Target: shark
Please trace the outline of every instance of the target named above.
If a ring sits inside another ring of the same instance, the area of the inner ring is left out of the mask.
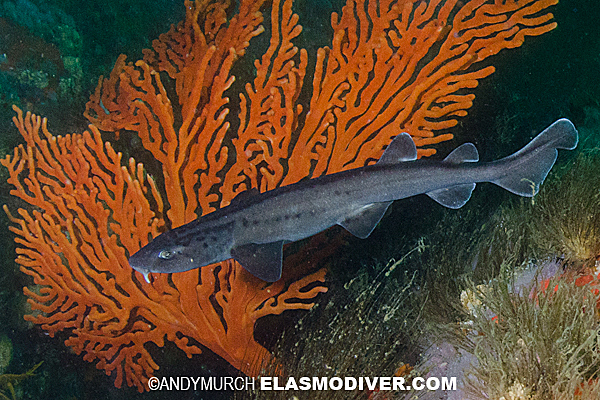
[[[415,145],[409,134],[401,133],[395,137],[375,164],[309,179],[261,193],[254,189],[241,193],[228,205],[202,217],[157,236],[128,259],[131,267],[143,274],[148,282],[150,273],[171,273],[191,270],[233,258],[253,275],[267,282],[273,282],[282,278],[283,244],[309,237],[335,225],[341,226],[359,238],[367,238],[378,224],[393,201],[421,194],[425,194],[443,206],[453,209],[461,208],[470,198],[477,183],[490,182],[520,196],[531,197],[537,194],[541,185],[556,161],[559,149],[573,150],[578,144],[578,132],[569,119],[559,119],[532,139],[526,146],[509,156],[490,162],[480,162],[478,151],[472,143],[462,144],[441,161],[418,159]]]

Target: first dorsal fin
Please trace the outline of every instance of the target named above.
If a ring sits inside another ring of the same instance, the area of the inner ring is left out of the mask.
[[[251,197],[253,197],[261,193],[260,192],[257,188],[251,188],[249,189],[241,192],[235,197],[231,200],[230,204],[235,204],[245,200]]]
[[[412,161],[417,160],[417,150],[413,140],[409,134],[404,132],[396,136],[388,146],[384,153],[377,163],[378,164],[394,164],[399,162]]]

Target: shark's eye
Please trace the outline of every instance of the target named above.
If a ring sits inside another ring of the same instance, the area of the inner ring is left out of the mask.
[[[173,252],[166,250],[162,250],[158,255],[159,258],[167,260],[172,258],[174,254]]]

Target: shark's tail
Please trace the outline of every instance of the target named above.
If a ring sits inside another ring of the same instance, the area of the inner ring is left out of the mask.
[[[492,182],[511,192],[521,196],[531,197],[538,193],[539,188],[557,159],[558,149],[574,149],[578,142],[578,132],[569,119],[559,119],[539,134],[528,144],[520,150],[497,162],[509,162],[515,159],[527,159],[527,162],[509,163],[515,166],[507,169],[507,175],[493,181]]]

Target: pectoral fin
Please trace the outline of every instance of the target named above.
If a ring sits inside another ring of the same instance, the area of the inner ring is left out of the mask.
[[[274,282],[281,279],[283,251],[282,252],[283,241],[261,244],[256,244],[252,243],[232,248],[231,253],[232,258],[238,262],[249,272],[258,278],[268,282]]]
[[[364,206],[355,213],[339,223],[337,223],[354,235],[363,239],[369,236],[381,219],[392,202],[384,202],[380,203],[374,203]]]

